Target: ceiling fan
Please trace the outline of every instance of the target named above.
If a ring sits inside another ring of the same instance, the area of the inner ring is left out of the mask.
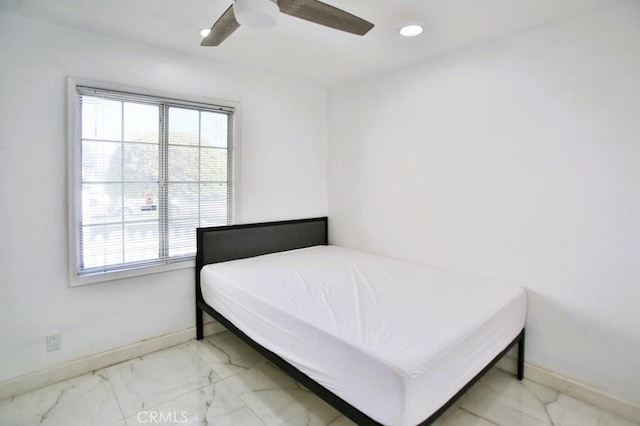
[[[339,30],[358,35],[365,35],[374,25],[367,21],[342,10],[317,0],[234,0],[233,4],[225,11],[212,27],[210,32],[202,41],[201,46],[218,46],[241,25],[257,28],[267,28],[273,26],[280,12],[308,21]]]

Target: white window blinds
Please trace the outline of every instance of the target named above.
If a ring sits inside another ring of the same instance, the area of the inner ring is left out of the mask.
[[[77,86],[77,120],[76,172],[74,225],[77,253],[76,271],[79,276],[162,264],[193,258],[196,249],[195,232],[196,227],[223,225],[232,223],[232,182],[233,108],[196,103],[82,86]]]

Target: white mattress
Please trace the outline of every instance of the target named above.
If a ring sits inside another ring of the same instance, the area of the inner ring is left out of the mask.
[[[325,387],[377,421],[386,425],[413,425],[421,422],[443,405],[516,337],[524,326],[526,311],[526,294],[518,286],[428,266],[385,258],[336,246],[318,246],[310,248],[209,265],[201,270],[201,288],[205,301],[258,343],[279,355]]]

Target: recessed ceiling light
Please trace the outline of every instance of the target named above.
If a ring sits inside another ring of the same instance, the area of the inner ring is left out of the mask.
[[[413,37],[418,35],[422,33],[424,28],[420,25],[414,24],[411,25],[407,25],[400,28],[399,32],[402,36],[409,37]]]
[[[209,34],[211,30],[210,28],[205,28],[200,31],[200,35],[203,37],[207,37]]]

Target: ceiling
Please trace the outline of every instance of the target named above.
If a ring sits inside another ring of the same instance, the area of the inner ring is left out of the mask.
[[[374,23],[375,27],[363,37],[337,31],[281,14],[275,27],[267,30],[258,30],[241,27],[218,47],[201,47],[199,30],[210,27],[229,6],[233,0],[1,0],[0,6],[3,10],[139,43],[271,72],[329,87],[334,86],[433,58],[437,56],[571,17],[588,9],[615,2],[612,0],[454,0],[323,0],[328,3]],[[399,36],[397,30],[405,23],[421,23],[426,29],[422,35],[410,39]]]

